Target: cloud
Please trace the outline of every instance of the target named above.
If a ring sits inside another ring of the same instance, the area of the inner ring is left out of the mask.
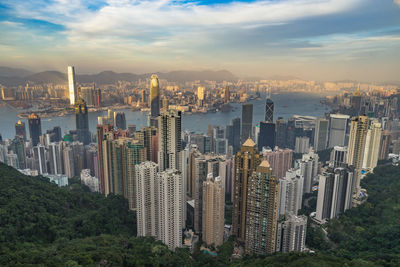
[[[400,0],[393,0],[395,4],[398,4],[396,5],[400,6]]]

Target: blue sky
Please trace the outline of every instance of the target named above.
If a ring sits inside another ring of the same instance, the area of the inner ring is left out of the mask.
[[[0,65],[26,68],[35,71],[50,69],[65,70],[67,65],[75,65],[79,73],[89,73],[105,70],[125,71],[138,73],[177,70],[227,69],[240,76],[296,75],[305,79],[326,80],[354,79],[368,81],[379,81],[400,80],[400,0],[273,0],[253,1],[205,0],[200,1],[140,0],[59,0],[55,1],[39,0],[28,1],[20,0],[3,0],[0,5]]]

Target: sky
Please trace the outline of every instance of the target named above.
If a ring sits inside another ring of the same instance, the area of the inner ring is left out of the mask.
[[[105,70],[138,73],[179,70],[228,70],[240,77],[256,77],[267,78],[274,75],[291,75],[310,80],[327,80],[400,81],[400,0],[248,0],[242,1],[220,0],[69,0],[1,0],[0,5],[0,66],[21,67],[32,71],[55,70],[66,71],[67,65],[75,65],[77,73],[93,73]]]

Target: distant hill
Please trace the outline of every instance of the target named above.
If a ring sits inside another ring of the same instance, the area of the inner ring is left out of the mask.
[[[300,78],[295,76],[287,75],[274,75],[270,77],[267,79],[272,80],[278,80],[282,81],[295,80],[303,80]]]
[[[0,66],[0,76],[3,77],[23,77],[34,74],[32,72],[25,69],[17,68],[12,68],[8,67]]]
[[[166,79],[172,82],[179,82],[201,80],[199,81],[210,80],[222,81],[224,80],[231,81],[239,79],[230,72],[226,70],[214,71],[207,70],[205,71],[175,71],[163,73],[160,72],[156,73],[161,79]],[[22,77],[12,76],[5,76],[0,74],[0,84],[7,86],[12,86],[23,85],[28,82],[33,83],[67,83],[67,77],[66,73],[55,71],[46,71],[38,73],[30,74]],[[97,84],[112,84],[118,81],[134,81],[151,77],[152,73],[143,74],[123,73],[118,73],[111,71],[104,71],[97,74],[93,74],[77,75],[77,81],[80,83],[89,83],[94,82]]]

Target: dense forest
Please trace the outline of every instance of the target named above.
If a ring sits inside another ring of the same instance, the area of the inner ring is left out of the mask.
[[[328,239],[322,228],[310,224],[307,244],[316,253],[300,253],[278,254],[265,257],[247,256],[239,260],[231,261],[230,256],[233,250],[233,240],[231,239],[220,247],[218,256],[214,257],[200,252],[198,247],[192,256],[187,249],[178,249],[174,252],[169,251],[166,246],[152,238],[136,238],[136,222],[135,213],[128,210],[127,201],[119,196],[105,197],[95,193],[91,193],[77,181],[73,181],[69,187],[59,188],[42,177],[31,177],[23,175],[10,167],[0,163],[0,266],[28,265],[65,266],[225,266],[347,266],[398,266],[400,262],[400,168],[389,166],[376,168],[375,174],[367,176],[361,183],[368,191],[369,197],[367,201],[358,207],[348,211],[337,220],[331,220],[325,227],[328,233]]]

